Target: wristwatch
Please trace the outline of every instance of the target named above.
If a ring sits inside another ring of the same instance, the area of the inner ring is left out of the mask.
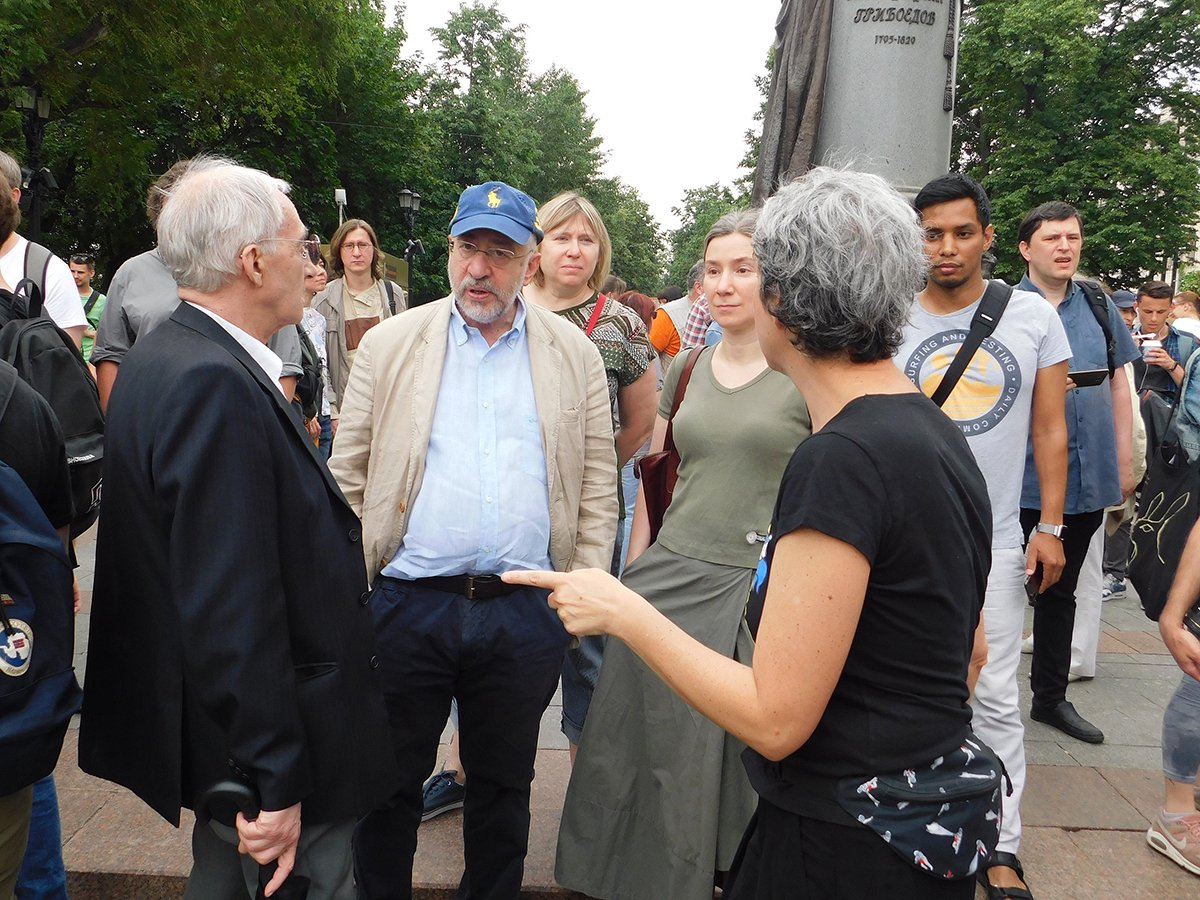
[[[1055,525],[1039,522],[1036,527],[1036,533],[1042,533],[1049,534],[1061,540],[1066,527],[1065,525]]]

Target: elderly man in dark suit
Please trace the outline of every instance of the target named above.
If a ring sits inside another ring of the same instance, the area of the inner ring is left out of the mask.
[[[197,162],[174,188],[158,224],[159,251],[178,281],[181,303],[168,321],[130,350],[110,402],[103,496],[79,762],[85,771],[127,786],[172,824],[216,782],[233,779],[255,792],[261,811],[252,819],[238,812],[235,832],[201,814],[193,833],[194,862],[186,896],[205,899],[253,896],[258,864],[279,861],[269,894],[294,872],[311,880],[308,898],[353,898],[349,841],[354,820],[391,792],[393,764],[386,716],[379,687],[359,524],[278,384],[282,363],[265,345],[271,333],[302,318],[304,274],[319,252],[278,179],[211,157]]]

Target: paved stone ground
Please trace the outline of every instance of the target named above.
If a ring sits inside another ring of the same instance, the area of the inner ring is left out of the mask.
[[[1104,897],[1171,900],[1200,897],[1200,881],[1147,847],[1143,834],[1161,801],[1160,746],[1162,712],[1180,677],[1153,624],[1145,619],[1132,595],[1105,604],[1096,679],[1071,685],[1069,696],[1082,713],[1105,731],[1106,743],[1097,747],[1077,742],[1039,723],[1026,720],[1029,775],[1023,810],[1025,829],[1021,855],[1038,900],[1081,900]],[[189,863],[190,817],[174,830],[125,790],[83,774],[76,766],[76,731],[71,730],[56,774],[63,820],[64,855],[75,900],[180,898]],[[544,716],[532,803],[532,824],[525,897],[577,897],[553,885],[553,860],[560,809],[570,771],[565,740],[559,732],[558,698]],[[415,874],[421,898],[451,898],[462,869],[461,814],[451,812],[422,826]],[[82,676],[85,670],[94,545],[91,532],[78,542],[79,577],[84,603],[77,627],[77,667]],[[1024,706],[1028,709],[1027,683],[1022,679]],[[1021,670],[1028,676],[1027,656]]]

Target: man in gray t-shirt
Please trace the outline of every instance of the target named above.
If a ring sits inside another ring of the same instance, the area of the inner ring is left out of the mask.
[[[168,319],[180,301],[176,281],[159,256],[157,248],[133,257],[122,264],[111,279],[104,311],[98,324],[90,361],[95,367],[101,405],[105,409],[122,359],[137,340]],[[283,360],[281,383],[289,397],[293,393],[298,377],[303,373],[301,345],[295,327],[287,326],[274,335],[267,345]],[[188,170],[191,160],[183,160],[176,163],[153,183],[147,195],[147,215],[155,228],[170,189]]]
[[[131,258],[118,269],[111,282],[106,305],[98,326],[94,345],[90,360],[96,368],[101,402],[105,408],[121,361],[137,339],[169,319],[179,301],[175,279],[163,263],[155,249]],[[272,336],[267,345],[284,361],[281,382],[289,394],[293,391],[298,377],[303,372],[300,341],[294,326],[287,326]]]
[[[996,853],[980,871],[980,880],[998,887],[1025,888],[1017,855],[1021,831],[1019,807],[1025,780],[1024,736],[1016,680],[1024,619],[1026,577],[1040,577],[1043,589],[1057,580],[1064,564],[1063,548],[1054,528],[1061,525],[1065,492],[1067,436],[1064,403],[1070,346],[1055,309],[1037,294],[1015,290],[993,333],[985,339],[943,405],[943,411],[961,427],[986,482],[993,513],[993,558],[982,615],[989,653],[972,696],[974,730],[1003,760],[1012,780],[1013,794],[1004,798],[1003,825]],[[930,183],[918,195],[915,203],[923,218],[930,266],[927,288],[917,296],[895,363],[928,395],[933,395],[968,333],[987,285],[981,273],[982,256],[993,240],[988,200],[981,186],[963,175],[950,175]],[[1027,550],[1019,519],[1021,490],[1028,444],[1037,463],[1046,529],[1033,534]]]

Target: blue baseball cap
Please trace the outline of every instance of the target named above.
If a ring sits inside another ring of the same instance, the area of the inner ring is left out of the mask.
[[[476,229],[488,229],[502,234],[519,244],[525,244],[534,236],[539,243],[543,237],[534,201],[526,194],[501,182],[495,181],[469,187],[462,193],[450,225],[450,236],[455,237]]]
[[[1112,293],[1111,298],[1115,306],[1120,309],[1131,309],[1136,307],[1136,296],[1131,292],[1127,290],[1117,290]]]

